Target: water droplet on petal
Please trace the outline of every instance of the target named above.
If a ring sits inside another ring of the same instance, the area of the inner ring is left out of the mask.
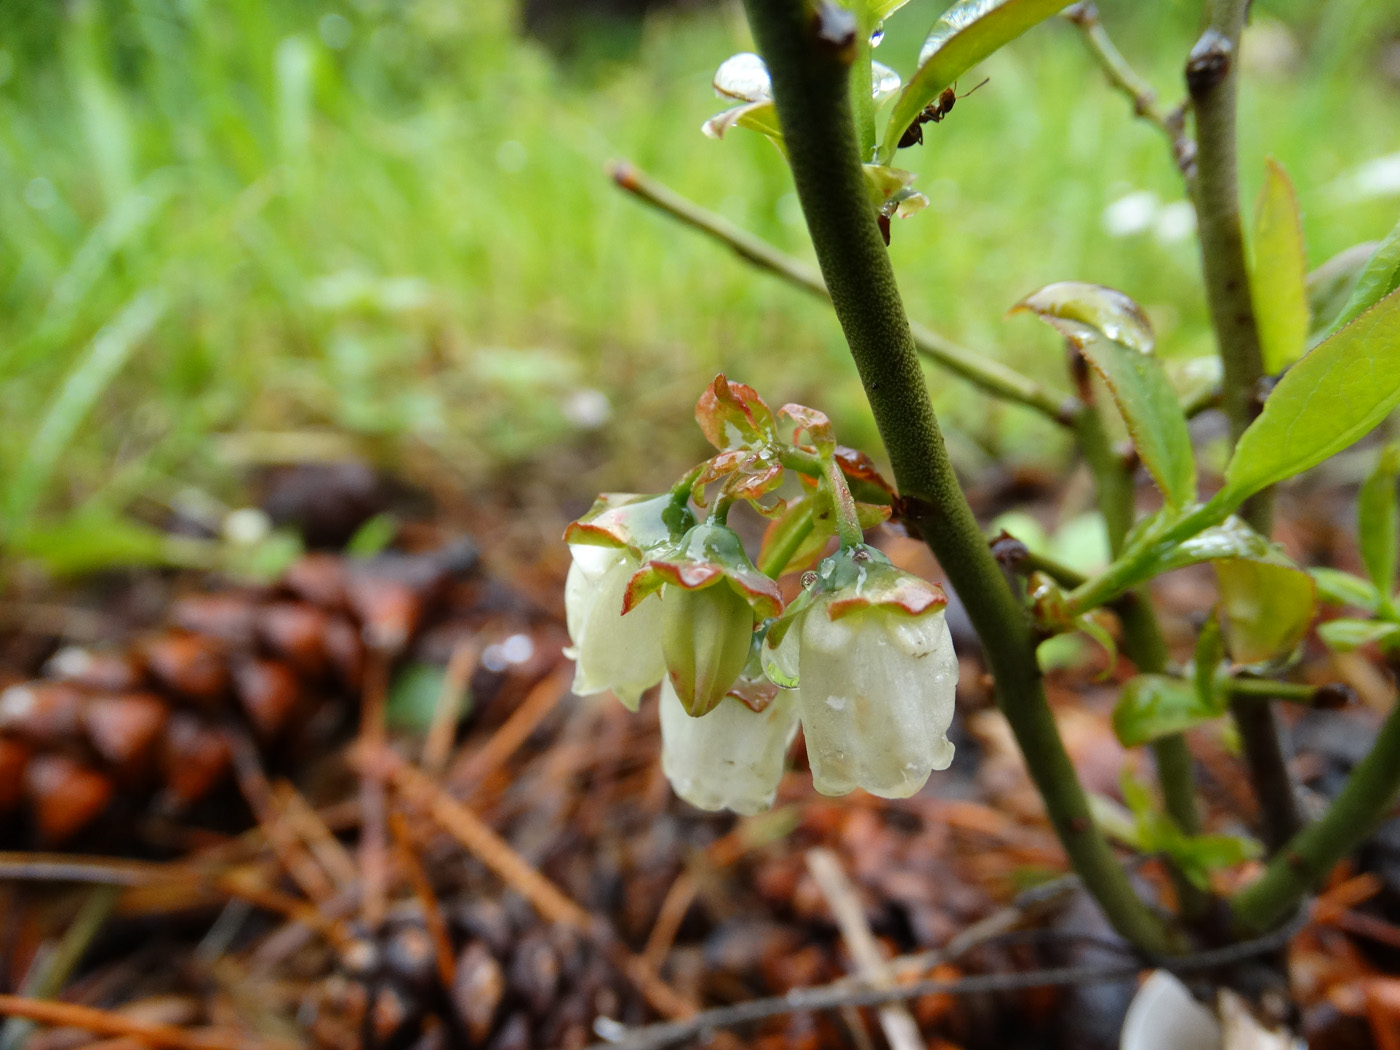
[[[801,579],[802,586],[806,589],[811,589],[818,582],[818,577],[816,573],[812,571],[803,572]]]
[[[873,48],[879,47],[885,36],[885,31],[883,21],[876,24],[870,36],[870,46]]]

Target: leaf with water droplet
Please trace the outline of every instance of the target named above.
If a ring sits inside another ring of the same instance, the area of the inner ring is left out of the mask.
[[[872,61],[871,65],[872,79],[872,95],[874,102],[878,106],[898,92],[902,84],[901,76],[893,69],[879,62]]]
[[[1072,0],[962,0],[946,10],[935,24],[921,50],[918,69],[899,97],[892,112],[878,156],[881,163],[888,163],[893,156],[899,140],[927,104],[970,68],[1036,24],[1050,17],[1069,4]]]
[[[1061,282],[1047,286],[1022,300],[1012,311],[1029,310],[1065,335],[1107,384],[1141,459],[1171,507],[1183,507],[1196,497],[1196,466],[1186,419],[1161,363],[1152,355],[1153,337],[1147,318],[1136,302],[1115,289],[1079,282]]]

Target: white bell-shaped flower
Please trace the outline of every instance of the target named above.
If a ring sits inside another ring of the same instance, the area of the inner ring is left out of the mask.
[[[814,785],[821,794],[840,795],[859,787],[885,798],[909,797],[922,787],[932,770],[947,768],[955,750],[946,735],[954,713],[958,665],[943,610],[946,602],[940,587],[895,568],[883,554],[863,545],[838,551],[809,576],[807,592],[785,624],[770,630],[763,660],[770,679],[796,693]]]
[[[676,794],[698,808],[708,810],[728,809],[747,816],[771,808],[784,768],[786,753],[799,725],[794,695],[783,690],[759,713],[734,696],[727,696],[701,718],[689,715],[668,679],[663,682],[660,699],[660,718],[663,743],[662,767]]]
[[[638,709],[641,694],[667,673],[661,645],[660,598],[643,602],[624,615],[623,606],[628,581],[641,566],[637,558],[625,549],[581,544],[572,544],[573,561],[566,581],[565,601],[568,630],[573,644],[564,654],[577,662],[573,690],[579,696],[611,690],[625,706],[634,711]]]
[[[958,665],[942,610],[914,616],[877,606],[857,610],[833,621],[827,614],[827,602],[817,602],[804,614],[799,631],[799,670],[798,703],[815,789],[826,795],[842,795],[858,787],[885,798],[906,798],[921,789],[933,769],[945,769],[952,761],[955,746],[945,736],[954,712]]]

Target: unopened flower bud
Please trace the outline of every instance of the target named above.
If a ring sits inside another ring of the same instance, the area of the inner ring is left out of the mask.
[[[752,565],[738,536],[724,524],[708,521],[689,530],[672,552],[651,559],[628,587],[627,602],[634,605],[655,590],[662,589],[662,646],[671,683],[690,714],[700,716],[714,708],[729,690],[748,662],[756,620],[778,615],[783,605],[778,586]]]
[[[670,684],[689,714],[701,716],[715,708],[739,676],[748,660],[754,628],[754,613],[747,601],[720,578],[715,584],[694,591],[670,585],[663,589],[661,642]]]

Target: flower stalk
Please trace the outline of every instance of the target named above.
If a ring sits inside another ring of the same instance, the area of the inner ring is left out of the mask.
[[[892,267],[867,197],[849,101],[848,80],[855,28],[839,9],[827,6],[816,17],[804,0],[744,0],[749,22],[768,69],[798,193],[825,281],[891,461],[906,522],[918,530],[938,558],[982,638],[1001,707],[1013,729],[1054,826],[1075,869],[1119,932],[1144,951],[1169,952],[1173,941],[1164,923],[1137,896],[1096,824],[1045,699],[1030,624],[985,541],[953,471],[927,392]]]

